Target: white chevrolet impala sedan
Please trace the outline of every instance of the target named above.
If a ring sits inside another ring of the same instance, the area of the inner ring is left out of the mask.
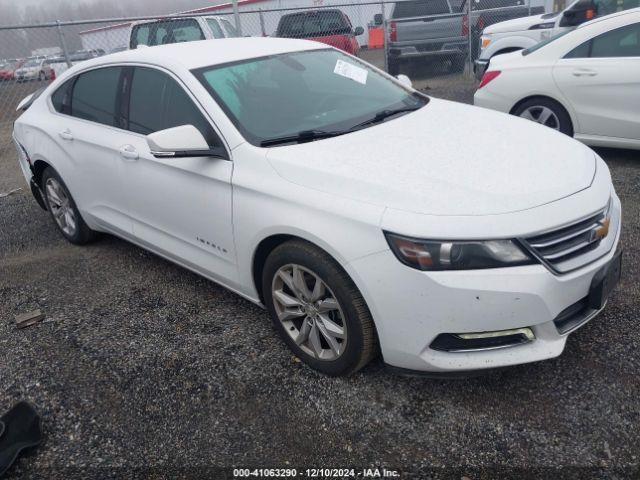
[[[568,334],[600,313],[619,278],[621,207],[605,163],[587,146],[538,124],[487,110],[430,98],[358,59],[319,43],[285,39],[242,38],[177,44],[128,51],[85,62],[67,71],[36,98],[25,99],[14,133],[22,170],[42,208],[47,209],[64,237],[74,244],[88,243],[101,231],[117,235],[218,283],[267,309],[277,330],[294,353],[313,368],[334,376],[355,372],[380,353],[387,365],[406,370],[443,373],[505,366],[551,358],[562,353]]]

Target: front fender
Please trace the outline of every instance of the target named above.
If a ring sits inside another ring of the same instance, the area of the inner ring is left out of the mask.
[[[488,47],[481,52],[480,59],[487,60],[499,53],[501,51],[509,49],[523,49],[531,47],[539,43],[535,40],[526,36],[507,36],[509,37],[498,38],[492,41]]]

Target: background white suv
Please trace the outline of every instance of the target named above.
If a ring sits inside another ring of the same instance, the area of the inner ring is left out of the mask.
[[[235,27],[227,18],[210,16],[199,17],[189,17],[169,18],[150,21],[135,22],[131,25],[130,38],[130,48],[134,49],[141,45],[151,46],[200,40],[237,37],[238,33]]]

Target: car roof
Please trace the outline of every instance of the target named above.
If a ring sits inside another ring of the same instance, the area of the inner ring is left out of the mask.
[[[150,63],[168,67],[177,66],[190,70],[205,67],[291,52],[331,48],[324,44],[305,40],[277,38],[243,37],[195,41],[148,47],[140,47],[136,49],[114,53],[85,62],[79,65],[88,66],[98,66],[103,64],[124,63]]]
[[[157,23],[173,21],[182,20],[188,19],[188,20],[200,18],[214,18],[220,20],[225,18],[221,16],[209,15],[204,15],[188,16],[180,15],[172,17],[172,16],[167,17],[148,20],[144,20],[131,22],[131,27],[138,25],[153,23]]]
[[[613,18],[629,15],[640,15],[640,8],[634,8],[617,12],[601,17],[599,17],[588,22],[581,24],[576,28],[579,29],[587,27],[596,23],[609,20]]]

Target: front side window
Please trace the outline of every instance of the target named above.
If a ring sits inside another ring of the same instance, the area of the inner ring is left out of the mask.
[[[567,54],[564,58],[609,58],[632,57],[640,57],[640,23],[628,25],[602,34],[580,45]]]
[[[184,125],[193,125],[201,132],[211,147],[221,147],[221,142],[212,127],[184,90],[176,81],[166,74],[155,69],[136,67],[131,82],[129,112],[129,130],[140,134],[147,135],[161,130]]]
[[[110,67],[90,71],[79,75],[76,79],[71,97],[71,116],[111,126],[116,126],[118,90],[122,67]]]
[[[592,43],[590,56],[595,58],[616,57],[640,57],[640,22],[620,28],[603,34],[593,39]]]
[[[325,49],[290,53],[194,70],[196,76],[227,114],[246,139],[254,145],[262,145],[265,141],[310,130],[336,131],[352,128],[364,121],[372,120],[379,112],[394,109],[418,109],[429,101],[426,97],[407,91],[399,85],[366,65],[336,50]]]

